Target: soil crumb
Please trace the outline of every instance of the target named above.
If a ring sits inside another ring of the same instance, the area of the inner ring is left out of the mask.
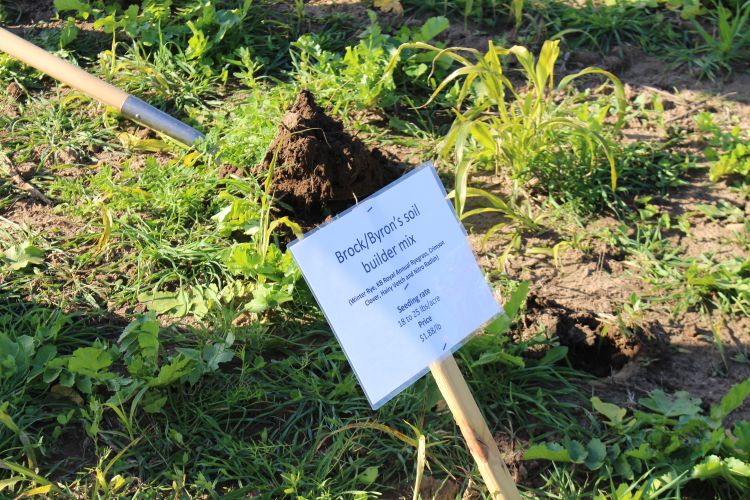
[[[267,172],[273,162],[273,156],[277,154],[272,181],[273,191],[281,207],[292,211],[294,216],[303,226],[314,227],[373,193],[399,177],[403,171],[377,150],[369,150],[361,140],[348,134],[344,129],[342,123],[328,116],[316,103],[313,96],[309,91],[304,90],[299,93],[294,104],[284,117],[277,133],[264,159],[257,168],[258,172]]]

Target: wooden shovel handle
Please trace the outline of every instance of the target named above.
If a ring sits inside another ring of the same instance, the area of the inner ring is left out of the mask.
[[[136,97],[132,96],[58,57],[15,35],[0,27],[0,50],[5,52],[27,64],[101,102],[113,107],[127,117],[157,131],[161,132],[186,145],[191,145],[204,138],[203,134],[193,128]]]
[[[58,57],[15,35],[5,29],[0,28],[0,49],[23,62],[99,101],[104,103],[120,111],[128,96],[125,92]]]

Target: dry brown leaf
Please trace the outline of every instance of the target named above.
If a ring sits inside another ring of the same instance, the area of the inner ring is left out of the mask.
[[[384,12],[392,12],[396,14],[403,14],[404,10],[403,6],[399,0],[374,0],[374,7]]]

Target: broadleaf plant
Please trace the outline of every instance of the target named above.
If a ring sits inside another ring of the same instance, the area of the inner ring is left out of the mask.
[[[666,478],[669,482],[683,484],[691,480],[702,480],[730,486],[739,492],[746,491],[750,484],[750,421],[737,421],[731,431],[723,426],[725,418],[744,403],[750,394],[750,378],[731,388],[718,404],[711,406],[707,415],[702,411],[700,399],[682,390],[671,396],[660,390],[653,391],[638,402],[646,411],[635,410],[629,416],[627,410],[611,403],[605,403],[595,396],[590,399],[600,433],[591,439],[586,447],[571,436],[567,436],[560,442],[533,443],[524,453],[524,460],[546,460],[574,464],[584,464],[589,470],[597,472],[602,480],[609,480],[614,476],[631,482],[639,475],[647,473],[652,479],[644,489],[644,494],[655,495],[662,483],[653,478]]]

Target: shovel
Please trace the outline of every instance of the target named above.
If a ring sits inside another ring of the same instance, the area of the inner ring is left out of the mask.
[[[203,134],[186,124],[150,105],[137,97],[131,95],[25,40],[0,27],[0,50],[5,52],[28,65],[76,89],[90,97],[115,109],[126,117],[188,146],[203,138]]]

